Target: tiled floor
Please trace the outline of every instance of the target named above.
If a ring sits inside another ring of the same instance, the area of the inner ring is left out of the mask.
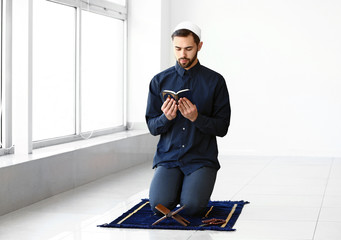
[[[98,224],[109,222],[134,205],[142,198],[148,197],[148,187],[153,173],[150,162],[112,175],[94,182],[34,204],[30,206],[0,217],[0,239],[9,240],[28,239],[75,240],[111,239],[125,240],[123,239],[156,240],[162,239],[193,240],[244,239],[257,240],[275,240],[279,239],[292,240],[341,240],[341,159],[326,158],[278,157],[236,157],[222,156],[220,159],[222,168],[219,172],[217,181],[212,200],[247,200],[252,203],[245,206],[241,215],[235,226],[236,232],[153,230],[115,229],[97,228]]]

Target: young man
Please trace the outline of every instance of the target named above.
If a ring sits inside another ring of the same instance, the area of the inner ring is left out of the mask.
[[[198,60],[197,55],[202,47],[200,27],[190,22],[182,22],[175,29],[172,35],[175,56],[177,61],[176,65],[156,75],[150,83],[146,114],[146,121],[152,135],[161,135],[154,158],[153,167],[155,171],[150,187],[149,198],[152,209],[156,212],[155,206],[161,204],[172,210],[178,204],[186,206],[183,212],[189,215],[201,215],[209,202],[214,186],[217,172],[220,167],[218,160],[218,153],[216,136],[222,137],[226,135],[230,121],[230,105],[228,92],[224,78],[218,73],[203,66]],[[180,98],[178,102],[171,98],[164,99],[162,94],[163,90],[171,90],[175,92],[183,89],[190,89],[191,101],[187,97]]]

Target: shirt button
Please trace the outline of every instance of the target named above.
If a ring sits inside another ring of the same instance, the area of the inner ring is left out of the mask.
[[[184,126],[183,131],[185,131],[185,127]]]
[[[184,146],[186,145],[182,145],[182,148],[186,147]]]

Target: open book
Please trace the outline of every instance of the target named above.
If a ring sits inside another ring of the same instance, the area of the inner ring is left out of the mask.
[[[169,97],[173,98],[177,103],[179,99],[185,97],[191,101],[192,103],[192,97],[190,89],[184,89],[177,92],[176,92],[169,90],[163,90],[162,93],[163,101],[164,101]]]

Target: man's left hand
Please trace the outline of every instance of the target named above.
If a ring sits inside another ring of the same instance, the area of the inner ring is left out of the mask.
[[[178,108],[181,114],[186,118],[193,122],[197,119],[198,115],[198,111],[197,110],[196,105],[192,104],[192,102],[186,98],[184,97],[185,98],[180,98],[178,102]]]

